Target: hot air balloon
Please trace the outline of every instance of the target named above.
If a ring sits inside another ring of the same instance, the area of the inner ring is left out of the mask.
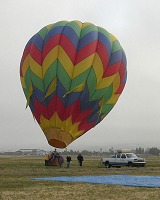
[[[126,82],[126,58],[125,53],[116,37],[104,29],[89,22],[83,23],[79,21],[59,21],[59,22],[45,26],[29,40],[24,50],[20,66],[20,77],[22,86],[27,102],[27,106],[29,106],[34,117],[40,126],[46,137],[50,145],[59,148],[64,148],[102,121],[107,114],[112,110],[123,90]]]

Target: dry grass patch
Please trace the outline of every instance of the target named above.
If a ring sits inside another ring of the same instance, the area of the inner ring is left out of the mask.
[[[1,194],[1,199],[7,200],[10,199],[15,199],[19,200],[24,199],[31,199],[35,200],[39,199],[50,200],[50,199],[57,200],[68,200],[66,199],[75,200],[109,200],[129,200],[148,200],[150,199],[155,200],[159,200],[160,196],[160,190],[158,189],[145,188],[131,187],[118,186],[108,185],[90,184],[86,183],[69,183],[49,182],[47,186],[42,184],[41,183],[36,181],[37,182],[35,187],[27,188],[22,190],[10,191],[3,191]]]
[[[0,157],[1,164],[0,167],[0,200],[23,200],[27,199],[34,200],[40,199],[48,200],[52,199],[59,200],[68,200],[66,199],[75,200],[131,200],[160,200],[160,189],[153,188],[133,187],[113,185],[94,184],[84,183],[73,183],[50,181],[41,181],[33,180],[30,178],[41,177],[64,176],[101,175],[121,174],[136,175],[160,175],[160,164],[158,159],[154,167],[155,160],[153,158],[149,160],[146,168],[128,168],[124,167],[120,168],[113,168],[109,169],[97,167],[99,163],[100,157],[93,157],[85,158],[84,164],[82,168],[78,167],[76,158],[72,157],[73,161],[70,169],[67,169],[64,165],[64,168],[54,167],[44,167],[44,157],[32,157],[26,156],[28,157]]]

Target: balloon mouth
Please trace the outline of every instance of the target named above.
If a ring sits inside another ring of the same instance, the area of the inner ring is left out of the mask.
[[[67,145],[65,143],[55,139],[52,139],[47,142],[52,146],[59,148],[66,148]]]
[[[59,148],[66,148],[70,143],[74,141],[74,140],[70,133],[69,133],[64,130],[62,130],[58,128],[50,128],[45,131],[44,132],[49,144],[54,147]]]

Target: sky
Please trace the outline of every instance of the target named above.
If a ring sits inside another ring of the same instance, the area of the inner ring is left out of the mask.
[[[67,21],[78,20],[84,22],[90,22],[107,30],[118,38],[127,56],[127,68],[128,74],[126,86],[115,107],[101,123],[68,146],[67,149],[80,150],[84,149],[89,150],[97,150],[101,148],[105,151],[112,147],[117,148],[156,147],[160,148],[160,89],[160,11],[160,0],[111,0],[33,0],[22,1],[20,0],[1,0],[0,13],[0,72],[0,151],[9,151],[18,150],[22,148],[37,148],[41,149],[52,150],[39,126],[33,119],[30,109],[25,109],[26,101],[21,87],[19,71],[21,57],[25,46],[29,39],[44,26],[62,20],[69,20]]]

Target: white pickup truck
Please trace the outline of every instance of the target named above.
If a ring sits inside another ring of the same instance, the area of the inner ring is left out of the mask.
[[[137,166],[138,167],[145,167],[145,165],[146,163],[144,158],[140,158],[138,157],[133,153],[115,153],[115,155],[114,155],[109,158],[101,158],[101,160],[102,164],[106,166],[106,168],[109,168],[113,166],[116,167],[126,166],[131,167]]]

